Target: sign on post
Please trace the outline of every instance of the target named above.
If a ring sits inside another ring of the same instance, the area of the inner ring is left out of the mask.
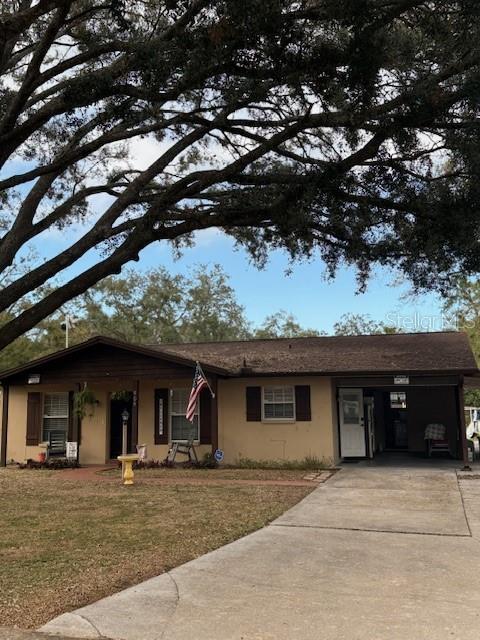
[[[67,440],[66,445],[66,458],[69,460],[76,460],[78,455],[78,443],[76,442],[68,442]]]
[[[219,463],[223,461],[224,457],[224,453],[223,450],[217,449],[216,450],[214,453],[214,456],[215,460]]]

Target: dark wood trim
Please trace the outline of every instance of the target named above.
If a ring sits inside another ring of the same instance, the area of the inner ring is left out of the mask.
[[[169,417],[169,411],[170,389],[166,388],[162,388],[154,390],[154,444],[157,445],[169,443],[169,434],[170,430]],[[163,411],[162,415],[163,423],[163,432],[161,435],[158,430],[160,417],[159,410],[159,400],[163,400]]]
[[[106,396],[106,407],[105,411],[106,419],[106,430],[105,443],[106,447],[105,452],[105,460],[107,464],[111,460],[110,456],[111,444],[111,401],[112,391],[107,391]]]
[[[136,447],[138,443],[138,421],[139,409],[140,395],[139,391],[140,385],[139,381],[137,378],[133,392],[132,407],[132,414],[131,451],[136,453]]]
[[[211,401],[211,437],[212,455],[218,448],[218,385],[217,376],[211,378],[211,385],[214,396]]]
[[[246,422],[260,422],[262,419],[262,386],[247,386],[245,389],[246,415]]]
[[[311,389],[310,385],[295,385],[294,389],[295,395],[295,408],[296,412],[295,419],[297,422],[304,421],[311,421]]]
[[[2,389],[2,394],[3,398],[2,405],[2,429],[1,433],[0,450],[0,466],[5,468],[7,459],[8,426],[8,419],[9,397],[9,389],[8,385],[4,385]]]
[[[43,404],[44,398],[42,392],[27,392],[27,409],[26,432],[26,438],[25,442],[26,446],[37,446],[41,440],[42,436],[43,420]]]
[[[341,433],[340,416],[339,393],[339,387],[336,385],[334,380],[332,380],[332,396],[336,405],[336,420],[337,426],[338,448],[338,454],[340,462],[343,458],[342,456],[341,445]]]
[[[470,465],[468,457],[468,448],[467,443],[466,430],[464,406],[464,401],[463,378],[462,378],[456,390],[457,396],[458,410],[459,416],[459,426],[460,432],[459,436],[461,452],[462,462],[463,460],[464,469],[470,469]]]
[[[142,355],[195,369],[196,361],[183,357],[175,355],[167,351],[162,351],[161,348],[154,348],[131,344],[102,336],[97,336],[73,346],[34,360],[20,366],[5,371],[0,374],[0,379],[3,380],[19,374],[58,360],[70,355],[97,345],[103,345]],[[205,371],[212,372],[221,375],[229,376],[230,372],[223,368],[201,362],[200,364]]]
[[[78,455],[78,449],[80,445],[81,441],[81,417],[73,411],[71,419],[71,431],[72,441],[77,443],[77,457]],[[74,394],[81,391],[82,387],[82,383],[76,383],[75,385]],[[74,401],[73,404],[74,407]]]

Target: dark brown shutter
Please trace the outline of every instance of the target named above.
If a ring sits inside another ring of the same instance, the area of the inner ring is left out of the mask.
[[[247,421],[261,421],[262,417],[261,398],[261,386],[247,386],[246,389],[246,417]]]
[[[75,411],[75,391],[69,391],[69,408],[68,429],[68,433],[67,440],[71,442],[76,442],[79,446],[81,443],[81,420],[79,415]]]
[[[200,444],[211,444],[212,437],[212,399],[210,389],[202,389],[200,396]]]
[[[154,440],[155,444],[168,444],[169,440],[169,423],[168,418],[169,414],[168,410],[169,394],[169,390],[165,388],[163,389],[156,389],[155,392],[154,430]],[[162,415],[160,415],[160,401],[163,401],[163,410]],[[162,421],[162,433],[160,433],[160,424]]]
[[[39,392],[29,392],[27,400],[27,420],[26,441],[26,445],[38,445],[41,440],[42,424],[42,394]]]
[[[68,426],[68,431],[67,440],[71,442],[76,440],[75,434],[74,415],[74,392],[70,390],[69,395],[69,403]]]
[[[311,421],[311,412],[310,385],[299,385],[295,387],[295,395],[296,417],[296,421]]]

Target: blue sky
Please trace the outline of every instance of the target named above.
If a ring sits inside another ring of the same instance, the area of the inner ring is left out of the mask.
[[[236,250],[232,241],[218,232],[211,230],[200,233],[195,246],[184,250],[181,258],[176,260],[167,244],[155,244],[142,251],[140,262],[128,265],[143,269],[163,265],[172,273],[184,273],[196,265],[220,263],[228,274],[239,301],[245,307],[247,316],[254,324],[260,324],[266,316],[281,309],[293,314],[303,326],[331,333],[335,322],[345,313],[368,314],[372,319],[386,322],[388,314],[397,313],[412,319],[434,317],[436,323],[440,312],[440,300],[432,294],[422,296],[414,300],[403,301],[402,296],[408,290],[408,286],[392,286],[393,274],[385,270],[377,270],[370,282],[365,293],[357,295],[354,269],[341,268],[334,282],[326,282],[324,267],[320,260],[293,265],[291,274],[286,273],[290,263],[287,255],[280,251],[273,252],[266,267],[262,271],[253,266],[244,250]],[[41,245],[42,255],[46,257],[66,242],[59,231],[52,236],[44,238]],[[80,264],[84,266],[92,262],[94,256],[90,256]],[[420,328],[407,326],[411,331]]]

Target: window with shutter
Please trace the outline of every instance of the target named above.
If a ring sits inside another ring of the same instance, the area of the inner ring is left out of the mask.
[[[67,436],[69,424],[69,392],[63,393],[53,393],[44,395],[43,415],[43,427],[42,440],[50,443],[50,453],[57,454],[65,454]]]
[[[170,411],[171,429],[171,438],[172,442],[184,442],[192,439],[198,442],[199,438],[199,412],[200,398],[199,398],[193,424],[185,417],[190,393],[190,389],[172,389],[171,394],[171,407]]]
[[[263,420],[268,421],[292,421],[295,417],[295,395],[293,386],[267,386],[263,388]]]

